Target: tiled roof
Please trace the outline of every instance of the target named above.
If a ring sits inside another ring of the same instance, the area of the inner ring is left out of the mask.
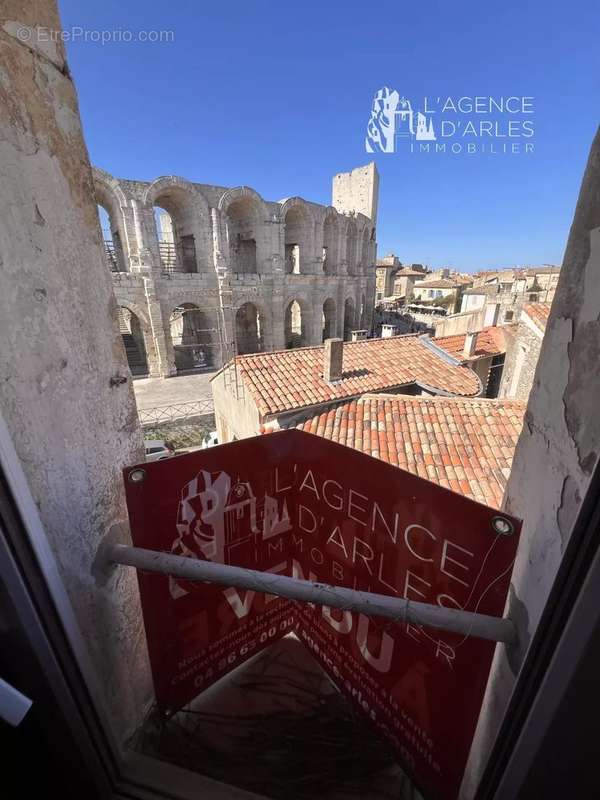
[[[365,395],[360,398],[332,407],[299,423],[295,427],[359,450],[481,502],[497,508],[501,503],[516,444],[522,427],[525,403],[513,400],[500,400],[452,398],[430,398],[395,395]]]
[[[534,267],[526,269],[526,274],[529,276],[533,276],[539,274],[556,274],[560,273],[561,267],[559,266],[547,265],[539,267]]]
[[[457,274],[452,276],[452,279],[456,282],[462,285],[471,285],[473,282],[473,278],[463,275]]]
[[[371,391],[381,391],[415,383],[439,391],[457,395],[474,396],[480,391],[479,379],[469,368],[449,363],[431,349],[416,334],[344,343],[343,360],[343,379],[331,384],[322,379],[324,346],[309,347],[236,357],[236,364],[245,388],[253,397],[261,415],[275,414],[352,397]]]
[[[499,293],[499,286],[496,282],[492,284],[481,284],[466,289],[464,292],[465,295],[491,295]]]
[[[475,353],[469,358],[483,358],[498,355],[506,352],[506,343],[503,327],[487,327],[478,332]],[[466,336],[465,334],[456,335],[436,338],[432,340],[435,345],[442,348],[450,355],[460,360],[465,360],[463,353]]]
[[[427,277],[427,273],[418,270],[414,270],[409,268],[403,268],[396,273],[396,279],[403,277],[420,277],[425,278]]]
[[[544,333],[546,326],[551,306],[551,303],[534,302],[536,303],[530,303],[524,304],[522,309],[540,330]]]
[[[415,284],[415,289],[426,288],[456,288],[457,285],[459,285],[454,279],[438,278],[436,279],[425,280]]]

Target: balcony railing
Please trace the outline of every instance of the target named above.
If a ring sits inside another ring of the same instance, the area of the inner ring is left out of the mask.
[[[123,271],[120,265],[116,249],[112,240],[104,239],[104,246],[106,261],[111,272],[121,272]]]

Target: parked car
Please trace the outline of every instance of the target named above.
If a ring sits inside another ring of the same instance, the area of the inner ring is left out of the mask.
[[[203,441],[202,445],[202,449],[206,449],[215,446],[219,444],[217,433],[217,431],[212,431],[207,435]]]
[[[161,460],[169,458],[175,455],[175,448],[173,444],[169,442],[161,440],[145,440],[145,460],[149,462]]]

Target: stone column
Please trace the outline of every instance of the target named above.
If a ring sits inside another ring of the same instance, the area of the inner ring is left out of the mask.
[[[69,631],[75,649],[87,649],[98,678],[97,683],[116,734],[123,742],[141,722],[152,692],[135,572],[120,569],[101,580],[96,578],[94,563],[100,543],[109,535],[127,537],[122,467],[143,460],[143,448],[132,384],[121,339],[110,273],[106,268],[88,155],[83,139],[76,96],[61,41],[38,41],[38,31],[61,31],[55,2],[24,3],[20,0],[4,0],[0,50],[6,68],[2,69],[3,111],[0,115],[0,251],[3,261],[0,271],[1,413],[23,469],[56,564],[45,562],[44,569],[57,569],[68,594],[80,632]]]
[[[146,300],[146,304],[153,344],[153,357],[149,359],[150,377],[170,377],[177,374],[174,351],[170,333],[170,310],[166,311],[162,308],[159,291],[157,284],[151,275],[144,278],[144,288]]]

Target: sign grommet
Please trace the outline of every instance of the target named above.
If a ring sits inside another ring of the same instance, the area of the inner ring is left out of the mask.
[[[146,477],[146,471],[140,468],[136,468],[129,471],[128,478],[129,482],[136,484],[142,483]]]
[[[491,524],[494,531],[498,534],[504,536],[508,536],[514,534],[514,526],[511,521],[502,516],[494,516],[491,520]]]

